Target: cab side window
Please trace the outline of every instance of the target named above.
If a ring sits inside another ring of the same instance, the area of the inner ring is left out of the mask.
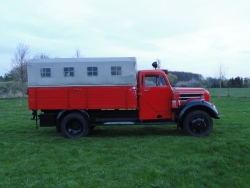
[[[155,76],[145,76],[145,86],[157,86],[157,78],[159,77]]]
[[[159,76],[160,86],[166,86],[167,85],[163,77],[161,76]]]
[[[166,83],[163,77],[164,76],[157,76],[159,75],[155,76],[151,76],[151,75],[149,76],[145,76],[145,86],[149,87],[154,86],[166,86]]]

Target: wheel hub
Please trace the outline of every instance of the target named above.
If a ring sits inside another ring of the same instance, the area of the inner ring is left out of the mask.
[[[206,126],[204,125],[206,125],[204,120],[200,118],[197,118],[193,120],[192,123],[192,128],[197,131],[199,132],[205,129]]]
[[[82,129],[80,124],[77,122],[72,122],[68,127],[68,131],[70,134],[74,134],[74,135],[79,133]]]

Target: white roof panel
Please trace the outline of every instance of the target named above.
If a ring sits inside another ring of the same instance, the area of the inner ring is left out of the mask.
[[[28,87],[53,86],[59,86],[82,85],[131,85],[136,86],[137,84],[136,76],[137,72],[136,63],[136,57],[112,57],[108,58],[67,58],[45,59],[33,59],[28,62],[27,70],[28,70]],[[87,67],[98,67],[98,76],[88,76],[87,71]],[[74,67],[74,76],[64,76],[64,67]],[[41,68],[50,68],[51,73],[50,77],[41,77]],[[121,67],[121,75],[111,75],[111,67]]]

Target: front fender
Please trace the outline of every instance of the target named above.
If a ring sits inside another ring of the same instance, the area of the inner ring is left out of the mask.
[[[182,106],[180,108],[178,111],[178,115],[179,114],[177,118],[178,122],[182,121],[189,112],[195,110],[200,110],[204,111],[209,114],[212,118],[219,119],[220,117],[220,116],[216,108],[213,104],[208,102],[204,100],[193,100],[186,103]]]

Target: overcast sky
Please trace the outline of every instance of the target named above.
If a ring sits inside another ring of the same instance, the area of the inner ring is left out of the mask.
[[[151,65],[157,58],[161,60],[163,68],[173,71],[183,71],[201,74],[205,77],[216,77],[215,70],[218,63],[222,62],[228,69],[226,77],[250,77],[250,0],[153,0],[39,0],[0,0],[0,77],[11,69],[11,60],[19,43],[23,43],[29,46],[31,59],[36,53],[45,53],[52,58],[57,57],[65,58],[74,56],[76,48],[80,49],[81,55],[85,57],[136,57],[138,70],[143,69],[152,69]]]

